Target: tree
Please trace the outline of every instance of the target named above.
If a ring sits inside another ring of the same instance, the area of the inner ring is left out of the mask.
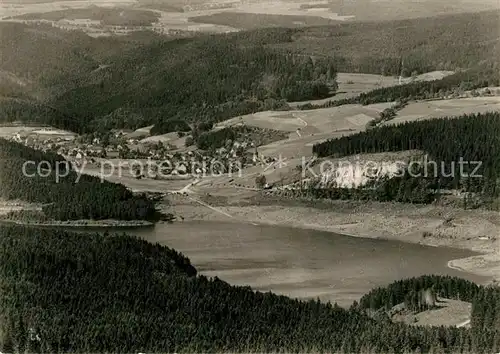
[[[193,145],[194,144],[194,140],[193,137],[189,136],[188,136],[185,141],[185,146],[188,147]]]
[[[255,184],[257,188],[262,189],[267,185],[265,184],[267,184],[265,175],[258,175],[255,179]]]

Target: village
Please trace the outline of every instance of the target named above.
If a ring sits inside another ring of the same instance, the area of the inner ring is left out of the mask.
[[[260,156],[256,142],[247,137],[240,140],[227,140],[225,146],[216,149],[204,150],[198,149],[194,144],[191,137],[182,132],[177,132],[166,134],[159,139],[148,136],[148,129],[135,131],[114,129],[100,136],[96,133],[77,136],[76,134],[51,128],[25,129],[21,128],[7,137],[11,140],[41,151],[51,151],[64,157],[76,167],[99,168],[104,164],[114,162],[133,167],[134,163],[149,161],[148,165],[154,167],[146,171],[138,169],[134,173],[137,179],[149,178],[158,179],[180,176],[191,178],[202,175],[217,175],[237,173],[248,167],[272,163],[277,158]]]

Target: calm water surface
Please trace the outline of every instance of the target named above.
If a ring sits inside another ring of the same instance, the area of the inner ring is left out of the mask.
[[[398,279],[427,274],[445,274],[462,277],[478,282],[483,282],[488,279],[448,268],[446,264],[449,260],[471,256],[475,253],[464,250],[447,248],[438,248],[393,241],[357,238],[326,232],[276,226],[253,225],[249,224],[199,221],[201,222],[182,222],[171,224],[159,224],[150,229],[139,229],[126,231],[152,242],[156,242],[174,248],[189,257],[200,273],[209,276],[216,276],[234,285],[248,285],[257,290],[274,292],[294,297],[305,298],[319,298],[324,301],[332,301],[346,307],[374,287],[384,285]]]

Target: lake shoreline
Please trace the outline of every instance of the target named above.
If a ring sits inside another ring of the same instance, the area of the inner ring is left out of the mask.
[[[491,278],[488,284],[500,280],[500,220],[497,213],[484,210],[461,210],[450,207],[427,205],[421,206],[390,203],[332,201],[326,207],[319,202],[314,207],[297,201],[291,204],[269,201],[260,205],[252,202],[235,205],[228,203],[211,203],[212,209],[193,202],[187,198],[177,197],[169,207],[173,209],[187,221],[193,220],[208,221],[230,221],[254,224],[281,226],[331,232],[352,237],[399,241],[427,246],[465,249],[477,253],[469,257],[449,260],[448,268]]]
[[[139,220],[128,221],[118,220],[82,220],[60,221],[53,221],[45,223],[41,222],[27,222],[16,220],[0,219],[0,225],[15,225],[31,227],[61,228],[74,229],[81,229],[94,228],[98,229],[121,228],[125,229],[132,228],[151,228],[155,226],[155,223]]]

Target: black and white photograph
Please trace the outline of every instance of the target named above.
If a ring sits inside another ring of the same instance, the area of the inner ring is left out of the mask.
[[[163,353],[500,354],[500,0],[0,0],[0,353],[89,353],[148,354]]]

